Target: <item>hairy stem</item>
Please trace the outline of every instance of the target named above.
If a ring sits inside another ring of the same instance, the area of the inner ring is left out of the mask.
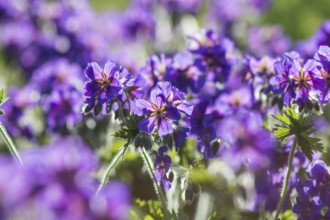
[[[283,188],[281,194],[280,202],[279,202],[275,215],[275,220],[278,220],[279,215],[282,209],[283,204],[286,196],[289,184],[290,174],[291,174],[293,158],[295,151],[297,147],[297,142],[295,139],[294,143],[293,147],[292,147],[289,155],[288,164],[287,172],[285,178]]]
[[[18,152],[11,138],[7,132],[4,126],[0,123],[0,132],[2,135],[7,145],[9,150],[12,155],[18,162],[22,167],[23,164],[19,154],[18,153]]]
[[[96,195],[98,195],[103,188],[105,186],[109,179],[110,175],[110,173],[112,169],[116,164],[121,156],[125,151],[126,146],[123,146],[117,153],[112,160],[106,170],[102,178],[100,185],[97,190]]]
[[[154,171],[151,160],[148,153],[144,147],[140,148],[139,147],[140,153],[148,169],[148,172],[150,176],[153,181],[154,186],[156,193],[159,198],[162,205],[165,219],[169,220],[171,219],[170,214],[167,208],[167,205],[166,198],[162,190],[156,180],[154,176]]]

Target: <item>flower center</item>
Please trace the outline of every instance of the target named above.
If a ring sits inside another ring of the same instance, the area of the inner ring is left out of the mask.
[[[311,89],[309,84],[307,82],[312,80],[313,79],[309,76],[307,77],[303,76],[305,75],[303,70],[301,70],[299,74],[299,77],[294,77],[293,80],[295,80],[298,84],[297,88],[295,89],[298,90],[302,87],[304,87],[308,89],[309,90]]]
[[[164,112],[166,108],[166,106],[162,106],[161,108],[158,108],[156,104],[152,103],[151,105],[154,110],[154,111],[150,113],[150,116],[156,116],[158,118],[166,117],[166,114],[165,116]]]
[[[111,77],[107,78],[106,73],[105,75],[104,71],[102,71],[102,79],[97,79],[96,82],[101,86],[101,90],[102,89],[106,87],[112,82],[113,78],[114,77]]]

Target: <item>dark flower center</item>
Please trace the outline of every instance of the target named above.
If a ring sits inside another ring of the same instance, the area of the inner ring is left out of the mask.
[[[113,77],[111,77],[107,78],[106,74],[102,71],[102,79],[97,79],[96,81],[101,87],[101,89],[103,89],[109,85],[112,81],[113,79]]]
[[[311,89],[309,84],[307,82],[312,80],[312,78],[310,76],[306,77],[305,76],[304,72],[302,69],[299,74],[299,77],[294,77],[293,80],[295,80],[298,84],[298,85],[296,89],[297,90],[298,90],[302,87],[304,87],[308,89],[309,90]]]

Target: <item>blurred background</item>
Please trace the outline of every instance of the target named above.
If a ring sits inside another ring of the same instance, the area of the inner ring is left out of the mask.
[[[267,25],[278,25],[283,29],[284,35],[288,36],[294,42],[307,39],[313,35],[317,29],[330,15],[330,1],[326,0],[318,0],[314,1],[304,0],[292,0],[288,1],[284,0],[276,0],[272,1],[263,1],[268,3],[267,9],[258,14],[257,19],[253,21],[258,24]],[[1,75],[0,87],[13,85],[22,86],[25,82],[26,77],[19,66],[8,56],[10,52],[6,48],[6,41],[4,45],[0,46],[0,77]],[[110,15],[107,19],[115,18],[120,13],[130,14],[130,11],[126,9],[135,1],[123,0],[119,1],[115,0],[90,0],[90,5],[96,13]],[[205,21],[205,17],[209,11],[209,5],[205,2],[213,2],[211,1],[204,1],[197,13],[193,13],[200,28],[209,26],[207,21]],[[140,65],[147,55],[145,53],[140,55]],[[24,0],[20,1],[16,0],[12,2],[17,5],[21,4],[24,5]],[[2,6],[6,5],[8,1],[3,1]],[[174,46],[175,50],[179,50],[179,46]],[[194,22],[189,22],[184,25],[190,24],[194,25]],[[24,38],[24,30],[20,35]],[[19,56],[16,54],[10,54],[10,56]],[[102,21],[98,21],[99,25],[102,25]],[[223,1],[212,1],[215,2],[226,2],[225,0]],[[170,0],[164,2],[172,3]],[[47,1],[53,3],[58,1]],[[249,14],[253,17],[257,17],[255,15]],[[142,1],[140,2],[148,2],[148,0]],[[42,1],[32,1],[37,3]],[[0,17],[2,12],[4,11],[0,11]],[[0,28],[4,25],[0,24]],[[154,50],[150,50],[147,52],[151,52]],[[192,30],[196,29],[194,26]],[[43,13],[47,14],[48,12]]]

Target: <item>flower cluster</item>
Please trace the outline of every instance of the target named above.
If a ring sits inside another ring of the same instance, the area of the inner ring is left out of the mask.
[[[24,166],[20,167],[8,158],[2,157],[1,160],[0,178],[2,183],[0,187],[0,204],[2,217],[7,218],[47,219],[126,219],[128,210],[130,205],[130,194],[127,188],[124,184],[117,182],[110,183],[103,189],[102,193],[95,197],[97,185],[91,174],[97,167],[97,161],[91,150],[77,137],[70,137],[65,139],[56,139],[47,146],[40,149],[30,150],[23,153]]]
[[[308,175],[306,179],[298,178],[296,185],[297,194],[296,202],[293,207],[293,211],[298,215],[298,219],[325,219],[330,217],[329,200],[329,180],[330,176],[326,164],[320,160],[315,160],[308,168]]]
[[[297,215],[298,219],[330,219],[328,172],[326,162],[327,158],[320,136],[328,137],[329,132],[312,123],[314,113],[318,114],[327,129],[328,110],[326,106],[330,100],[330,22],[326,20],[310,39],[295,44],[278,25],[261,24],[260,17],[272,4],[272,0],[209,0],[132,0],[124,10],[97,10],[98,3],[76,0],[47,1],[43,0],[5,0],[0,3],[0,52],[5,54],[5,74],[11,83],[11,69],[18,71],[19,87],[8,88],[9,101],[4,102],[4,91],[0,89],[0,117],[0,133],[13,156],[23,165],[19,166],[6,156],[0,156],[0,217],[11,219],[156,219],[236,219],[283,218],[280,213],[290,209],[289,215]],[[130,209],[131,195],[126,186],[118,181],[108,182],[110,178],[123,180],[131,186],[134,203]],[[24,148],[38,146],[33,149],[16,152],[15,143]],[[144,170],[148,171],[152,180],[145,178]],[[96,155],[101,158],[102,164],[99,168]],[[124,160],[124,165],[116,166]]]
[[[313,94],[315,99],[317,98],[321,104],[326,104],[328,101],[328,84],[327,80],[328,74],[327,74],[329,58],[327,54],[330,50],[330,48],[326,46],[321,46],[318,52],[315,54],[315,58],[308,60],[302,65],[300,57],[293,57],[288,54],[274,64],[274,67],[276,75],[271,79],[272,90],[275,95],[283,94],[283,103],[286,105],[290,105],[293,100],[300,106],[304,105],[313,100]]]

